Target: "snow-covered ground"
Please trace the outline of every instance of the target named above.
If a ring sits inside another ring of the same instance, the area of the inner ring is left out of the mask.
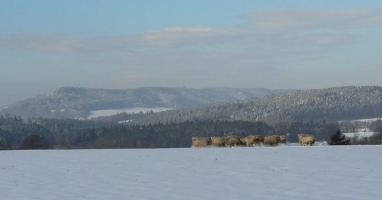
[[[128,113],[136,113],[143,112],[145,113],[149,111],[158,112],[165,111],[173,109],[174,108],[169,108],[157,107],[155,108],[127,108],[117,109],[101,110],[97,110],[91,111],[89,116],[86,118],[89,119],[94,118],[102,116],[110,116],[125,112]]]
[[[374,121],[381,120],[382,120],[381,116],[380,118],[370,118],[360,119],[352,120],[338,121],[338,122],[342,123],[340,122],[350,121],[350,122],[354,121],[355,123],[355,121],[364,122],[370,122],[370,123]]]
[[[173,149],[131,149],[109,150],[45,150],[23,151],[0,151],[0,199],[44,199],[48,200],[63,199],[114,199],[145,199],[149,200],[164,199],[241,199],[305,199],[358,199],[379,200],[382,196],[382,146],[316,146],[312,147],[288,146],[279,147],[195,148]]]
[[[366,137],[370,137],[375,133],[373,132],[358,132],[354,133],[342,133],[347,137],[351,137],[349,138],[356,137],[357,137],[358,140]]]

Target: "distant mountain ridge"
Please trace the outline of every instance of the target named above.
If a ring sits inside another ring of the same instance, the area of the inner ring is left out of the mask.
[[[178,123],[186,121],[201,120],[224,120],[233,121],[237,120],[250,121],[264,121],[269,123],[273,123],[300,120],[329,120],[333,121],[340,120],[346,120],[381,117],[382,115],[382,87],[374,86],[348,86],[344,87],[339,87],[322,89],[304,90],[267,95],[262,97],[239,100],[231,102],[212,105],[204,105],[199,107],[173,110],[152,114],[140,119],[130,122],[133,124],[155,124],[159,122],[164,123]]]
[[[12,115],[20,116],[24,119],[39,117],[50,118],[85,118],[90,115],[90,111],[97,110],[124,108],[134,108],[138,107],[151,108],[159,107],[174,108],[186,108],[209,104],[241,100],[289,91],[292,90],[274,90],[262,88],[246,88],[242,89],[236,88],[205,88],[201,89],[181,88],[151,87],[128,89],[104,89],[67,87],[63,87],[46,94],[18,102],[0,109],[0,114],[4,115],[8,113]]]

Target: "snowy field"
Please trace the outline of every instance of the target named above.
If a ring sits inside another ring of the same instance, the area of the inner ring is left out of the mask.
[[[370,123],[374,121],[381,120],[382,120],[381,116],[380,118],[369,118],[361,119],[351,120],[337,121],[341,123],[342,122],[348,121],[351,122],[357,122],[355,121],[364,122],[370,122]]]
[[[357,137],[358,140],[363,139],[361,138],[369,137],[373,136],[374,132],[358,132],[354,133],[342,133],[347,137],[351,138],[353,137]]]
[[[35,199],[53,200],[58,199],[97,199],[101,200],[110,199],[143,199],[152,200],[161,199],[165,200],[176,199],[252,199],[337,199],[355,199],[380,200],[382,196],[382,146],[318,146],[310,147],[288,146],[278,147],[195,148],[173,149],[131,149],[109,150],[45,150],[23,151],[0,151],[0,199],[24,200]]]
[[[110,116],[125,112],[130,114],[133,113],[137,113],[141,112],[145,113],[149,111],[158,112],[165,111],[173,109],[174,108],[169,108],[158,107],[154,108],[129,108],[115,109],[101,110],[97,110],[91,111],[89,117],[88,115],[87,119],[90,119],[102,116]]]

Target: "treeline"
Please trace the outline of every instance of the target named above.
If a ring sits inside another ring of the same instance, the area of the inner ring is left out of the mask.
[[[145,125],[129,125],[114,123],[107,123],[98,121],[67,119],[62,120],[41,118],[32,119],[25,123],[21,121],[15,122],[5,117],[0,123],[0,149],[20,149],[43,148],[68,149],[103,148],[176,148],[191,147],[191,136],[205,136],[203,137],[231,135],[245,136],[250,134],[263,135],[268,135],[275,134],[284,135],[290,132],[289,142],[298,142],[297,133],[307,133],[312,134],[316,137],[317,141],[324,141],[331,135],[336,132],[339,128],[337,123],[316,122],[310,121],[305,122],[301,121],[297,121],[290,123],[278,123],[274,125],[270,125],[264,122],[234,121],[224,121],[220,120],[212,121],[203,121],[197,120],[178,123],[161,123]]]
[[[15,116],[11,117],[12,116],[8,113],[6,113],[6,116],[0,115],[0,126],[5,125],[10,125],[22,123],[23,121],[20,116],[18,117]]]

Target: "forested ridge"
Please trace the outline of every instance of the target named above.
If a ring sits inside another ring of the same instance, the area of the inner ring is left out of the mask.
[[[247,121],[264,121],[272,124],[282,121],[309,120],[318,121],[326,120],[331,121],[382,117],[382,88],[375,86],[349,86],[347,87],[341,87],[321,89],[294,91],[285,93],[274,94],[255,98],[211,105],[205,105],[193,108],[179,109],[156,113],[131,122],[133,124],[154,124],[159,122],[166,123],[179,123],[184,121],[201,120],[221,120],[234,121],[238,120]]]

